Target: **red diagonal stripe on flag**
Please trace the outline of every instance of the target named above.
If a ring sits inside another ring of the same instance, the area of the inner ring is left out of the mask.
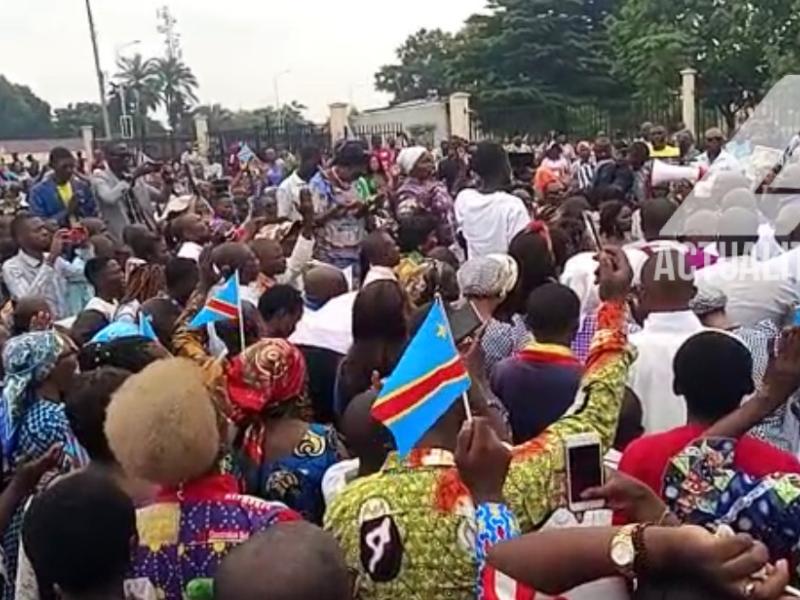
[[[216,298],[212,298],[206,303],[206,308],[224,315],[225,316],[234,319],[238,318],[238,307],[236,306],[220,300]]]

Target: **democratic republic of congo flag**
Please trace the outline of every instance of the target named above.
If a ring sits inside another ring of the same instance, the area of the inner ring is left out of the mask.
[[[470,381],[466,368],[456,348],[441,299],[437,298],[419,330],[408,346],[394,370],[384,383],[383,387],[371,410],[372,416],[386,426],[392,433],[400,456],[406,455],[422,437],[451,406],[453,402],[469,389]]]
[[[239,291],[239,278],[238,271],[228,279],[224,285],[207,300],[205,305],[192,320],[189,325],[192,328],[199,328],[214,322],[239,319],[241,310]]]

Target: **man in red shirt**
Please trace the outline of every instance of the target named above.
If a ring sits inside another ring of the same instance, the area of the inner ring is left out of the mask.
[[[722,331],[704,331],[688,339],[679,350],[674,359],[674,392],[685,399],[688,413],[688,424],[659,434],[645,436],[631,443],[624,452],[618,470],[639,479],[661,496],[663,488],[663,477],[669,461],[713,424],[739,407],[743,398],[753,393],[752,358],[748,349],[735,337]],[[772,473],[800,473],[800,462],[792,455],[746,434],[738,441],[735,451],[735,466],[744,473],[756,477],[762,477]]]

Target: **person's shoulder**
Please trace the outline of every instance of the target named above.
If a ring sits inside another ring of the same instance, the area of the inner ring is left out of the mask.
[[[385,475],[379,472],[365,477],[359,478],[347,485],[328,507],[325,516],[325,525],[327,529],[340,530],[345,529],[358,522],[358,514],[363,506],[372,498],[380,498],[388,495],[385,486]]]
[[[742,436],[736,451],[752,457],[758,457],[758,462],[767,470],[782,473],[800,473],[800,461],[793,455],[772,445],[767,442],[749,435]]]

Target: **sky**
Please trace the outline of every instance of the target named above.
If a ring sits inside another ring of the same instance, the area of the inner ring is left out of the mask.
[[[319,121],[326,119],[330,102],[352,102],[360,109],[384,106],[389,97],[374,90],[374,74],[382,65],[394,62],[396,48],[412,33],[423,27],[456,31],[468,16],[482,9],[486,0],[225,0],[92,0],[102,69],[113,74],[116,51],[129,55],[139,52],[146,56],[164,54],[163,38],[157,31],[156,9],[167,4],[176,20],[184,58],[199,80],[199,99],[202,104],[220,103],[231,109],[249,109],[275,104],[274,78],[278,77],[278,93],[281,103],[296,100],[309,107],[308,116]],[[76,101],[97,101],[98,95],[84,0],[4,0],[2,33],[0,40],[0,73],[13,82],[26,85],[55,108]],[[124,46],[137,39],[139,44]]]

